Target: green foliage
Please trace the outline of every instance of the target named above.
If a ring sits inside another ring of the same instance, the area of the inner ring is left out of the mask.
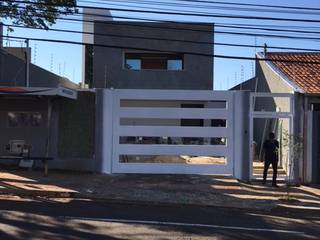
[[[283,135],[283,145],[286,149],[287,148],[288,153],[290,153],[289,164],[289,177],[288,181],[287,186],[291,185],[291,181],[292,175],[294,171],[294,168],[298,165],[298,161],[303,151],[304,145],[303,146],[304,140],[302,135],[299,135],[289,134],[286,130]],[[288,189],[287,195],[289,198],[289,191]]]
[[[289,134],[287,131],[284,131],[283,138],[283,146],[289,149],[290,149],[292,162],[293,161],[295,161],[299,159],[303,150],[303,137],[300,135]]]
[[[32,0],[24,1],[4,0],[0,0],[0,18],[4,20],[12,20],[13,24],[23,25],[25,26],[42,28],[47,29],[56,22],[56,19],[61,15],[66,15],[73,14],[77,12],[76,5],[76,0]]]

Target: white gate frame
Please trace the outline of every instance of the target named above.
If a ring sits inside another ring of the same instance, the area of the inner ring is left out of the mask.
[[[235,93],[230,91],[203,91],[181,90],[104,90],[107,96],[104,97],[105,105],[108,108],[103,119],[106,123],[107,127],[103,130],[103,134],[112,135],[112,139],[107,139],[103,141],[103,158],[104,163],[103,172],[110,173],[162,173],[185,174],[219,174],[234,175],[234,150],[235,138],[234,123],[235,113],[234,109],[235,101]],[[123,163],[119,162],[119,155],[131,155],[184,155],[225,156],[227,159],[227,165],[184,164],[144,163]],[[227,145],[162,145],[150,144],[146,145],[142,144],[119,144],[119,136],[143,136],[200,137],[227,137]],[[120,126],[120,117],[133,118],[162,118],[177,119],[181,118],[196,119],[227,119],[227,127],[192,127],[184,128],[180,126]],[[226,101],[227,109],[204,108],[200,109],[184,108],[150,108],[120,107],[120,103],[121,99],[130,100],[195,101]],[[110,157],[112,160],[110,165],[105,161],[110,161]],[[112,144],[107,147],[104,143]]]
[[[188,174],[196,173],[200,174],[205,173],[228,174],[233,175],[233,141],[229,141],[233,136],[233,95],[220,92],[202,91],[189,91],[147,90],[114,90],[114,106],[113,157],[112,172],[117,173],[165,173]],[[214,155],[225,156],[227,159],[227,165],[200,165],[152,163],[151,164],[141,163],[119,163],[119,157],[121,154],[162,155],[203,155],[207,156]],[[226,119],[228,124],[227,128],[201,127],[188,127],[187,129],[180,126],[120,126],[120,117],[170,118],[174,119],[185,118],[203,119],[206,118],[211,119],[215,118],[222,119]],[[138,136],[140,135],[148,137],[157,136],[184,137],[227,137],[227,146],[197,145],[187,145],[183,146],[175,145],[167,145],[119,144],[119,136]],[[134,100],[164,100],[187,101],[198,100],[202,101],[219,100],[227,101],[227,109],[205,109],[157,108],[120,108],[120,103],[121,99]]]
[[[277,119],[282,118],[289,119],[289,134],[293,134],[294,121],[293,123],[294,113],[294,94],[286,93],[264,93],[258,92],[260,93],[250,93],[250,126],[249,130],[250,134],[250,145],[249,143],[250,149],[250,178],[253,179],[253,168],[252,170],[253,164],[253,137],[254,129],[253,127],[254,119],[261,118]],[[269,98],[278,97],[289,98],[290,106],[290,111],[288,112],[273,112],[259,111],[255,111],[254,106],[255,108],[255,102],[257,97],[271,97]],[[291,153],[291,149],[289,149],[289,153],[288,154],[290,159]]]

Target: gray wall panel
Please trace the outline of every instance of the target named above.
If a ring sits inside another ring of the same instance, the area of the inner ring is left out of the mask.
[[[135,36],[159,38],[166,38],[195,41],[213,42],[213,26],[207,25],[186,25],[151,23],[138,23],[138,26],[142,24],[152,28],[142,28],[126,22],[129,26],[116,22],[112,24],[104,24],[98,21],[95,25],[95,32],[105,34],[115,34],[125,36],[123,37],[109,37],[96,35],[93,43],[123,47],[123,49],[100,47],[94,47],[93,73],[94,77],[94,87],[99,88],[147,89],[192,89],[213,90],[213,57],[200,56],[184,54],[184,71],[144,70],[136,71],[124,69],[124,52],[143,52],[138,50],[126,49],[126,47],[131,47],[162,50],[168,52],[193,52],[213,55],[213,44],[203,44],[176,42],[161,40],[139,39],[126,38],[127,35]],[[203,30],[208,32],[170,29],[168,28],[185,28]]]

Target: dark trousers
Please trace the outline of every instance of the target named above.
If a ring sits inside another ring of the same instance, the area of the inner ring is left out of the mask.
[[[278,161],[271,161],[266,160],[264,163],[263,180],[264,181],[266,181],[267,175],[268,170],[271,163],[273,170],[273,175],[272,184],[276,184],[277,173]]]

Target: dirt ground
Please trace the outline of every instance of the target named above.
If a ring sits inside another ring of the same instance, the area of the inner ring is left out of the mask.
[[[183,163],[188,164],[206,164],[225,165],[227,160],[223,157],[219,157],[199,156],[190,156],[182,155],[180,156],[160,156],[140,157],[130,157],[126,156],[126,157],[122,159],[122,162],[137,163],[160,163],[179,164]]]
[[[128,201],[146,203],[171,204],[191,204],[205,206],[220,206],[242,208],[265,209],[271,209],[276,206],[287,205],[290,207],[306,207],[320,210],[320,190],[319,186],[310,187],[304,186],[290,188],[290,199],[295,200],[290,202],[284,201],[288,195],[287,188],[283,181],[279,181],[280,188],[272,188],[270,182],[266,185],[262,185],[259,181],[248,183],[241,182],[229,176],[197,175],[162,175],[140,174],[118,174],[108,175],[60,171],[50,171],[48,177],[44,177],[42,171],[29,171],[17,169],[0,170],[0,194],[4,195],[9,194],[22,196],[27,195],[45,197],[72,197],[102,199],[114,201]]]

